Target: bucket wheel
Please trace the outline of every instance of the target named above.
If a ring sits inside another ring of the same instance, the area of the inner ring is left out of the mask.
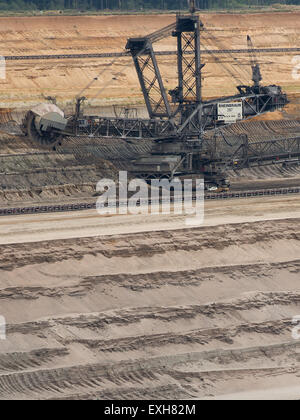
[[[56,142],[61,138],[61,134],[55,133],[54,131],[48,132],[42,132],[37,129],[35,122],[37,115],[30,110],[25,116],[23,120],[22,129],[23,133],[27,136],[33,141],[42,145],[49,146],[55,145]]]

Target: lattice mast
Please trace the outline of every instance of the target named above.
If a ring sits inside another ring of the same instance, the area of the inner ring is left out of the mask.
[[[193,14],[189,16],[177,15],[176,28],[172,35],[177,38],[177,54],[178,76],[178,87],[170,92],[173,102],[178,104],[181,115],[181,123],[184,123],[197,107],[198,110],[198,116],[193,117],[196,124],[195,118],[198,118],[197,125],[201,125],[202,83],[202,69],[204,66],[201,61],[201,29],[204,27],[198,15]]]

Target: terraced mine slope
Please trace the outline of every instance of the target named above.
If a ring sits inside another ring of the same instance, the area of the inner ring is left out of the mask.
[[[33,398],[59,399],[88,398],[114,399],[167,398],[241,398],[300,398],[299,341],[291,339],[292,318],[300,313],[299,262],[300,242],[299,219],[289,219],[221,225],[221,215],[218,225],[189,229],[15,244],[0,246],[0,292],[1,312],[6,314],[8,325],[8,339],[0,342],[0,399]],[[248,208],[249,213],[255,214],[255,205]],[[214,214],[222,214],[221,206]]]
[[[49,95],[57,97],[60,105],[65,105],[97,76],[98,79],[84,94],[94,106],[119,103],[141,103],[142,99],[136,74],[130,58],[124,57],[110,65],[113,59],[67,60],[33,60],[22,62],[11,61],[7,63],[7,79],[0,81],[1,106],[14,107],[23,107],[25,103],[37,103]],[[127,38],[149,34],[175,21],[175,15],[143,16],[69,16],[0,18],[1,55],[25,55],[120,52],[124,50]],[[209,32],[203,35],[204,48],[210,49],[247,48],[246,38],[249,33],[256,48],[283,47],[299,47],[299,27],[300,11],[289,13],[237,14],[203,14],[201,18]],[[204,70],[204,95],[209,97],[232,94],[237,84],[248,84],[251,78],[250,59],[246,54],[236,57],[220,56],[218,65],[211,56],[205,57],[206,66]],[[281,85],[290,93],[299,93],[300,82],[292,79],[293,55],[276,55],[259,56],[265,84],[273,83]],[[176,88],[176,57],[159,57],[161,69],[167,89]],[[156,44],[156,50],[175,50],[175,40],[171,37]],[[236,58],[240,59],[241,67],[236,66]],[[216,46],[214,40],[216,36],[218,40]],[[238,80],[233,80],[232,72]]]
[[[292,338],[293,317],[300,315],[300,194],[281,196],[206,201],[204,225],[190,228],[183,215],[126,215],[101,217],[93,210],[77,212],[4,216],[0,217],[0,314],[7,320],[7,340],[0,340],[0,399],[150,399],[245,398],[300,399],[300,341]],[[151,152],[152,142],[91,138],[70,138],[50,149],[38,145],[23,136],[19,126],[25,109],[49,96],[56,96],[63,109],[72,109],[74,96],[94,78],[99,76],[86,92],[89,108],[97,107],[106,113],[110,104],[141,103],[138,81],[129,58],[124,57],[108,67],[110,60],[12,61],[7,64],[7,79],[0,81],[0,106],[11,110],[0,110],[0,207],[17,207],[96,200],[96,183],[102,178],[116,178],[120,169],[126,168],[126,161]],[[10,55],[121,51],[128,37],[147,34],[174,21],[174,16],[124,16],[0,18],[1,55]],[[221,41],[218,48],[245,48],[248,33],[257,47],[299,47],[299,13],[287,13],[244,15],[207,14],[203,16],[204,23]],[[292,101],[285,110],[223,129],[231,142],[247,133],[250,142],[299,137],[299,81],[292,79],[292,56],[260,56],[265,83],[282,84]],[[300,166],[293,162],[290,166],[278,165],[229,171],[233,191],[240,189],[300,186]],[[223,63],[219,67],[209,59],[204,73],[205,97],[232,93],[236,82],[224,72]],[[176,65],[174,57],[162,56],[160,62],[167,88],[176,87]],[[250,81],[249,57],[242,56],[242,68],[237,77],[246,83]],[[173,49],[174,38],[158,44],[157,49]],[[207,32],[207,47],[212,47],[211,36]],[[220,154],[225,144],[217,137]]]

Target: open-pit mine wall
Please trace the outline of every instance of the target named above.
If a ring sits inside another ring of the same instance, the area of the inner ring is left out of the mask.
[[[49,95],[57,97],[60,105],[70,104],[75,96],[95,78],[99,78],[84,93],[88,98],[88,105],[139,104],[143,102],[134,68],[130,57],[123,57],[112,63],[112,58],[49,60],[10,61],[7,64],[6,80],[0,80],[0,107],[22,107],[39,102]],[[89,53],[116,52],[124,51],[127,38],[151,33],[173,22],[175,15],[131,16],[31,17],[0,18],[0,30],[1,56],[19,55]],[[270,47],[298,47],[300,38],[299,22],[300,12],[291,13],[238,14],[203,14],[201,18],[208,31],[203,36],[203,48],[247,48],[246,35],[251,35],[255,48]],[[218,65],[213,57],[205,56],[204,81],[204,95],[208,97],[231,94],[239,82],[249,83],[251,78],[249,55],[225,56],[220,55]],[[280,84],[289,93],[300,93],[300,80],[293,79],[292,72],[295,65],[293,54],[259,55],[265,84],[273,83]],[[167,89],[176,87],[176,56],[161,56],[159,62]],[[154,46],[158,50],[176,50],[175,39],[171,37],[161,41]],[[231,68],[236,76],[235,81],[224,66]],[[241,65],[236,67],[237,59]],[[213,37],[218,39],[217,45]]]

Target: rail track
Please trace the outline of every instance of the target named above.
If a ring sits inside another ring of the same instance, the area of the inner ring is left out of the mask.
[[[5,60],[8,61],[33,60],[40,60],[63,59],[82,59],[99,58],[103,58],[124,57],[131,56],[131,52],[118,52],[116,53],[108,53],[68,54],[41,55],[22,55],[4,56]],[[249,49],[221,49],[219,50],[202,50],[201,54],[205,55],[216,54],[249,54]],[[253,52],[258,53],[286,53],[295,53],[300,52],[300,48],[275,48],[253,49]],[[158,51],[154,53],[161,56],[177,55],[177,51]],[[193,54],[193,51],[186,51],[185,54]]]
[[[0,216],[6,216],[47,213],[66,212],[89,210],[96,209],[96,201],[94,202],[79,203],[56,205],[50,205],[22,207],[4,208],[0,208]],[[293,187],[291,188],[274,188],[254,190],[218,193],[210,193],[203,195],[206,201],[253,198],[262,197],[282,196],[296,194],[300,194],[300,187]],[[162,204],[162,199],[157,203],[149,200],[149,204]],[[179,202],[171,198],[171,202]]]

